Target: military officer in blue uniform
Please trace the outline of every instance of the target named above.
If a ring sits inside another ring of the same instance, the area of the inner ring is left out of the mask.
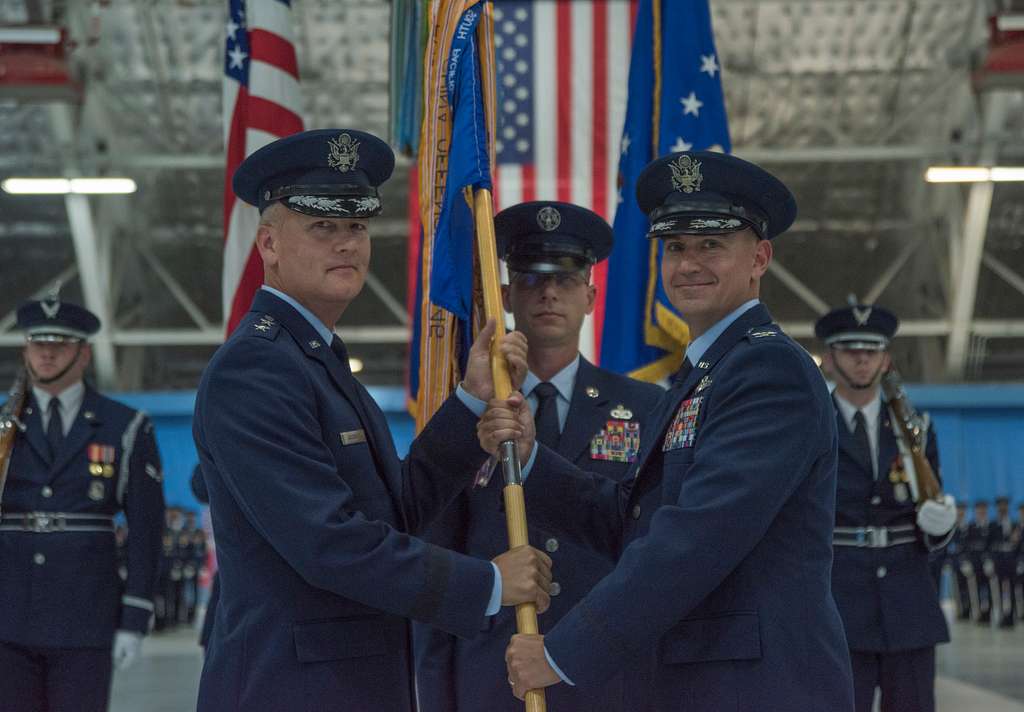
[[[332,329],[365,283],[370,257],[369,224],[382,208],[377,188],[390,176],[395,158],[384,141],[358,130],[329,129],[303,132],[274,142],[248,156],[232,179],[236,194],[262,211],[255,242],[264,266],[264,284],[237,329],[216,353],[202,376],[196,400],[194,434],[211,509],[219,562],[220,595],[201,680],[199,711],[356,710],[412,711],[415,707],[410,620],[422,622],[471,638],[501,606],[531,601],[546,610],[551,579],[550,560],[545,553],[524,546],[489,560],[458,554],[414,538],[469,484],[487,457],[475,437],[478,418],[462,401],[468,394],[484,400],[492,395],[488,348],[495,325],[485,327],[471,349],[463,383],[414,441],[404,463],[397,456],[383,413],[350,371],[346,347]],[[518,385],[527,368],[523,335],[510,334],[500,344]]]
[[[665,390],[597,367],[580,354],[580,332],[586,315],[593,311],[597,289],[591,282],[591,268],[610,254],[613,238],[611,228],[600,216],[584,208],[564,202],[538,201],[509,206],[494,217],[498,252],[509,268],[509,284],[502,287],[505,310],[514,315],[516,328],[528,337],[528,373],[521,389],[533,413],[539,440],[569,461],[619,482],[634,463],[650,424],[648,415]],[[514,610],[505,610],[490,619],[483,634],[467,640],[421,625],[417,631],[417,687],[423,712],[520,711],[523,704],[510,695],[503,662],[505,649],[516,628]],[[507,548],[507,532],[502,497],[503,479],[487,468],[474,486],[460,496],[442,519],[435,542],[489,559]],[[612,569],[612,560],[542,527],[530,527],[529,539],[549,553],[555,566],[551,608],[540,619],[541,630],[548,630]],[[591,690],[563,685],[549,692],[548,705],[559,712],[621,709],[622,677],[613,675],[605,685]]]
[[[0,711],[101,712],[107,708],[113,666],[125,668],[139,655],[141,642],[150,627],[164,513],[161,466],[151,423],[145,414],[105,397],[82,380],[92,354],[87,339],[101,327],[97,317],[80,306],[62,301],[56,293],[41,301],[28,302],[17,310],[17,325],[26,332],[25,361],[33,388],[21,417],[24,429],[16,437],[0,511]],[[128,525],[126,582],[119,577],[114,516],[123,511]]]
[[[999,537],[998,526],[989,519],[989,504],[987,500],[979,500],[974,503],[973,518],[967,529],[965,543],[973,571],[974,599],[977,603],[975,623],[988,626],[991,622],[993,602],[992,579],[995,575],[995,566],[993,556]]]
[[[535,523],[579,540],[617,560],[616,567],[544,636],[514,636],[505,656],[514,693],[558,683],[593,689],[621,670],[625,676],[625,710],[851,711],[853,700],[847,645],[830,586],[836,474],[836,425],[825,381],[807,352],[782,332],[758,297],[760,282],[774,254],[772,240],[793,222],[797,204],[786,186],[764,169],[732,156],[710,152],[683,152],[653,161],[638,178],[637,197],[652,221],[648,237],[663,240],[662,282],[672,304],[686,318],[692,336],[683,366],[661,402],[627,484],[584,473],[541,444],[526,484],[527,510]],[[481,424],[481,441],[489,450],[497,444],[489,432],[517,422],[528,438],[533,429],[519,397],[512,397],[505,409],[494,403]]]
[[[882,712],[929,712],[934,710],[935,645],[950,640],[929,565],[929,551],[946,545],[955,525],[955,502],[951,495],[917,506],[894,433],[891,413],[880,392],[880,378],[891,367],[887,347],[899,324],[893,313],[877,305],[857,304],[831,311],[816,323],[816,335],[826,343],[823,368],[836,379],[833,400],[839,435],[839,465],[834,542],[835,556],[832,572],[832,589],[843,618],[850,648],[857,712],[871,712],[876,688],[881,690]],[[940,473],[935,431],[929,429],[925,453],[935,473]]]
[[[1014,592],[1014,583],[1018,544],[1016,540],[1014,523],[1009,512],[1009,496],[1001,495],[995,498],[996,510],[996,518],[995,523],[997,530],[992,557],[995,569],[994,579],[997,584],[997,594],[996,599],[999,603],[999,626],[1003,628],[1013,628],[1016,617],[1015,612],[1016,604]]]

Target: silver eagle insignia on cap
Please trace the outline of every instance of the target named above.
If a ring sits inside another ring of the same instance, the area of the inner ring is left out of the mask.
[[[668,163],[672,174],[672,183],[675,188],[685,193],[691,193],[699,191],[703,177],[701,173],[701,163],[687,155],[683,155],[673,162]]]
[[[558,228],[561,223],[561,217],[559,211],[555,208],[551,206],[545,206],[538,211],[536,218],[539,225],[542,229],[549,232]]]
[[[353,170],[357,165],[359,158],[358,149],[360,144],[347,133],[342,133],[334,139],[328,139],[329,150],[328,165],[343,173]]]
[[[870,318],[873,308],[869,306],[863,310],[855,306],[852,309],[852,313],[858,325],[865,326]]]

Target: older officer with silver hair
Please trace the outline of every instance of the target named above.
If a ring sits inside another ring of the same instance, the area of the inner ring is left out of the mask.
[[[246,158],[233,178],[236,195],[261,209],[261,222],[255,241],[264,265],[264,282],[249,312],[206,369],[197,394],[194,432],[217,540],[220,594],[199,691],[199,709],[206,712],[233,710],[383,710],[398,712],[415,710],[409,621],[415,620],[470,638],[503,606],[531,601],[546,610],[551,579],[550,560],[545,553],[524,546],[486,561],[441,548],[415,538],[471,480],[487,457],[476,440],[477,417],[461,400],[466,394],[488,400],[493,392],[488,358],[494,324],[485,327],[471,348],[460,395],[449,398],[411,446],[407,459],[399,461],[383,412],[351,372],[346,346],[332,330],[365,284],[370,261],[370,223],[382,208],[378,188],[392,173],[394,154],[380,138],[355,130],[327,129],[303,132],[271,143]],[[500,345],[518,382],[525,372],[525,337],[512,333]],[[510,427],[503,435],[515,438],[520,430]]]
[[[876,688],[881,690],[881,712],[930,712],[934,710],[935,644],[949,641],[949,634],[929,565],[928,550],[944,547],[956,523],[955,500],[947,494],[940,501],[928,500],[918,507],[913,498],[909,472],[904,467],[892,425],[894,417],[882,396],[879,381],[892,364],[887,348],[899,325],[895,314],[877,305],[856,304],[831,311],[816,323],[816,334],[827,346],[822,367],[836,379],[833,401],[839,436],[839,460],[832,583],[850,648],[857,712],[871,712]],[[930,427],[924,452],[935,474],[940,471],[935,431]]]

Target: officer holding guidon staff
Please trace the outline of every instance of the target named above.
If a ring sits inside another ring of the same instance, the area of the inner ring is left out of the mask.
[[[63,301],[55,292],[45,299],[22,304],[17,313],[17,325],[26,332],[24,358],[31,385],[9,461],[6,484],[0,493],[0,711],[102,712],[107,709],[113,666],[124,669],[136,659],[151,622],[164,514],[161,466],[152,425],[145,414],[101,395],[82,380],[92,355],[88,339],[100,329],[99,319],[85,308]],[[128,526],[125,582],[119,575],[114,516],[123,511]]]
[[[878,305],[855,304],[829,312],[816,323],[816,335],[826,343],[823,368],[837,383],[832,398],[839,435],[839,462],[832,576],[832,589],[843,620],[850,649],[857,712],[871,712],[876,688],[881,689],[882,711],[925,712],[934,711],[935,645],[950,639],[929,565],[929,551],[946,545],[956,524],[956,506],[951,495],[915,502],[916,486],[922,473],[911,471],[913,464],[902,452],[894,427],[898,411],[882,397],[881,380],[892,365],[887,349],[899,323],[894,314]],[[936,474],[940,471],[934,428],[928,428],[923,450],[927,465]]]
[[[574,463],[618,481],[624,478],[634,463],[651,424],[650,412],[665,390],[597,367],[580,354],[580,333],[586,315],[593,311],[597,292],[591,280],[592,266],[608,257],[614,240],[611,228],[598,214],[577,205],[553,201],[535,201],[511,206],[498,213],[494,219],[498,253],[508,264],[510,283],[501,287],[505,310],[515,315],[515,328],[528,337],[528,372],[521,389],[532,411],[539,441]],[[434,628],[417,626],[417,687],[423,712],[522,711],[523,704],[510,695],[504,667],[504,650],[516,630],[514,612],[507,609],[489,619],[485,630],[473,639],[461,639]],[[431,541],[476,556],[491,558],[507,548],[501,474],[486,468],[473,487],[466,489],[433,528]],[[554,567],[550,609],[538,620],[542,631],[549,629],[613,567],[609,559],[539,526],[530,526],[529,539],[551,556]],[[547,692],[548,707],[557,712],[621,709],[622,681],[616,674],[595,690],[562,685]]]
[[[830,587],[836,470],[836,425],[825,381],[807,352],[782,332],[759,299],[760,282],[773,256],[773,240],[794,222],[796,201],[784,184],[765,170],[733,156],[705,151],[670,154],[649,164],[638,180],[639,204],[652,219],[648,238],[663,240],[662,283],[672,304],[686,320],[692,337],[682,368],[658,406],[631,475],[624,484],[581,470],[541,444],[525,487],[530,520],[618,560],[616,567],[544,635],[514,635],[505,655],[514,694],[559,683],[594,689],[618,671],[625,676],[623,708],[640,711],[852,710],[853,698],[847,646]],[[482,444],[494,451],[498,432],[517,422],[529,439],[535,427],[520,395],[493,404],[481,424]]]
[[[416,538],[473,478],[487,457],[476,439],[478,418],[462,399],[493,397],[489,345],[496,326],[489,322],[471,347],[460,393],[449,398],[411,445],[407,459],[399,460],[383,413],[350,369],[347,349],[333,329],[365,283],[369,267],[372,220],[382,210],[378,187],[390,176],[395,162],[391,149],[377,137],[354,129],[309,130],[274,142],[249,155],[232,179],[237,196],[260,209],[260,224],[254,239],[264,266],[264,283],[245,318],[209,363],[198,389],[193,429],[217,541],[220,592],[199,690],[199,710],[364,710],[411,711],[416,709],[410,629],[413,620],[465,637],[475,636],[502,606],[530,602],[546,610],[551,579],[550,558],[526,545],[487,560],[462,555]],[[526,338],[513,332],[499,344],[517,383],[526,372]],[[515,426],[500,433],[505,440],[518,438],[521,430]]]

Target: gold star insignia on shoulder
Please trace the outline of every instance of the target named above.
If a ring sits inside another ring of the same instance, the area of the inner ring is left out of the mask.
[[[612,418],[623,420],[630,420],[633,416],[633,412],[625,407],[623,404],[619,404],[609,412]]]
[[[254,328],[259,331],[264,332],[269,330],[269,326],[265,324],[259,323],[261,324],[256,324],[255,323]]]
[[[599,395],[599,391],[596,387],[590,386],[586,386],[585,391],[586,395],[591,398],[597,398]]]

